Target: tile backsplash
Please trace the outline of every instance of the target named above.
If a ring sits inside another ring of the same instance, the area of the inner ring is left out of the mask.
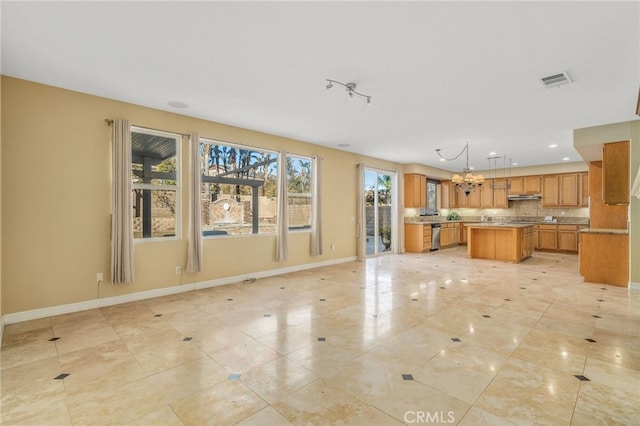
[[[444,209],[439,209],[440,215],[445,216],[452,211],[456,211],[463,217],[478,217],[482,216],[511,217],[539,217],[552,216],[556,218],[568,217],[585,218],[589,218],[589,207],[577,208],[543,208],[541,200],[521,200],[519,201],[509,201],[509,209],[489,208],[478,209],[468,208]],[[405,208],[405,217],[414,217],[421,215],[421,209]]]

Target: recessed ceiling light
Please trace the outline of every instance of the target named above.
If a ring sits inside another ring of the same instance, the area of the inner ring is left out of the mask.
[[[561,159],[564,161],[568,161],[571,159],[569,157],[565,157]]]
[[[439,161],[443,162],[447,160],[445,158],[441,158]]]
[[[517,165],[520,163],[517,162],[513,162],[512,165]]]
[[[183,102],[177,101],[172,101],[168,102],[168,104],[170,107],[177,108],[181,109],[188,108],[189,105]]]
[[[472,166],[468,168],[471,170],[474,170],[476,168]]]
[[[547,146],[550,148],[555,148],[559,145],[555,144],[551,144]]]
[[[496,152],[490,152],[489,155],[494,156],[492,155],[496,155]]]
[[[344,147],[343,148],[349,147],[352,145],[348,143],[341,143],[337,145],[340,147]]]

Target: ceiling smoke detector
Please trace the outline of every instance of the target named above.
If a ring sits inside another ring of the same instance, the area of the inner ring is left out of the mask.
[[[561,73],[548,76],[538,79],[545,88],[558,87],[563,85],[572,83],[571,78],[566,71]]]

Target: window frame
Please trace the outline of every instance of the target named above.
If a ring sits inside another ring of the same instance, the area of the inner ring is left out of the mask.
[[[315,201],[313,192],[314,184],[313,180],[314,176],[313,168],[314,164],[314,158],[311,156],[302,155],[293,153],[285,153],[285,164],[287,158],[291,157],[292,158],[304,160],[309,161],[310,165],[309,176],[309,198],[311,201],[310,216],[309,225],[301,226],[291,226],[290,221],[287,224],[287,228],[289,232],[311,232],[313,222],[314,208],[313,208]],[[287,209],[289,206],[289,200],[290,196],[288,190],[289,177],[287,174]]]
[[[434,179],[427,179],[425,191],[425,198],[426,202],[425,209],[425,214],[430,215],[435,215],[438,211],[438,187],[440,184],[440,182]],[[429,187],[430,183],[434,188],[434,203],[433,210],[429,210]]]
[[[167,241],[177,241],[182,239],[182,181],[181,177],[182,163],[182,143],[183,135],[172,132],[153,129],[131,125],[130,130],[131,133],[140,133],[149,135],[176,139],[176,149],[175,160],[176,166],[175,177],[176,185],[144,183],[137,183],[131,182],[131,192],[130,196],[133,197],[134,190],[138,189],[156,191],[171,191],[175,192],[175,230],[174,235],[170,236],[143,237],[133,238],[134,244],[141,243]],[[133,171],[133,147],[132,149],[132,156],[129,169],[131,174]],[[134,217],[133,212],[132,208],[131,215],[132,224]],[[132,199],[132,207],[134,204]]]
[[[235,142],[231,142],[219,139],[204,137],[200,136],[199,145],[200,161],[199,163],[201,178],[203,178],[208,175],[204,175],[201,166],[203,163],[203,157],[202,146],[203,144],[227,146],[239,150],[253,151],[255,152],[271,154],[277,156],[274,161],[277,170],[279,152],[275,150],[247,145]],[[266,232],[234,234],[223,234],[205,235],[206,230],[202,229],[201,230],[202,239],[236,238],[243,237],[268,236],[272,236],[277,234],[277,230],[275,228],[273,232]],[[205,182],[202,180],[201,184],[213,184],[210,182]],[[252,185],[243,185],[247,187]]]

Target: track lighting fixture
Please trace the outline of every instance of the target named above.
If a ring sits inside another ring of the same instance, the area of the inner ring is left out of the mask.
[[[346,83],[347,84],[334,80],[326,79],[327,82],[326,89],[331,89],[334,83],[343,86],[346,90],[349,97],[353,98],[354,94],[366,99],[366,104],[371,104],[372,96],[363,94],[356,91],[356,84],[352,82]]]

